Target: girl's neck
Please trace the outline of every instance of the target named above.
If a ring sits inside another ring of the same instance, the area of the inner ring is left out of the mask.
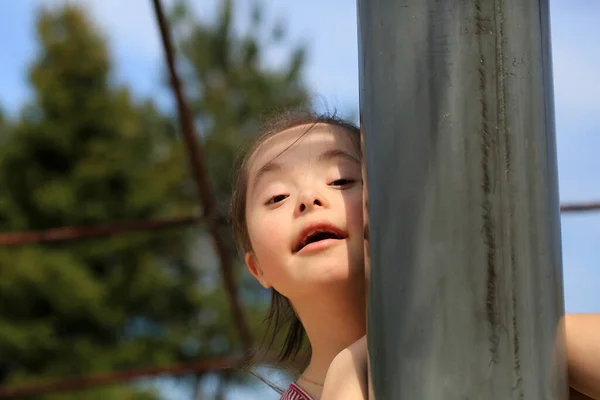
[[[312,355],[311,360],[303,375],[311,381],[323,383],[330,364],[334,357],[341,351],[362,337],[366,332],[366,299],[364,290],[360,290],[342,295],[330,292],[325,296],[313,296],[300,302],[296,302],[295,307],[305,329],[312,348]],[[302,385],[307,381],[299,380],[300,385],[316,400],[320,397],[321,390],[319,386],[312,384]]]

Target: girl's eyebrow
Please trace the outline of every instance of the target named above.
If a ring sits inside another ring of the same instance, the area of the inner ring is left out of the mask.
[[[253,187],[254,190],[258,185],[261,179],[266,175],[272,172],[276,171],[280,171],[282,168],[280,164],[273,162],[269,162],[260,168],[257,172],[254,178]]]
[[[320,162],[329,161],[338,157],[343,158],[359,165],[362,164],[360,160],[354,156],[347,152],[339,149],[331,149],[324,152],[319,156],[318,161]]]

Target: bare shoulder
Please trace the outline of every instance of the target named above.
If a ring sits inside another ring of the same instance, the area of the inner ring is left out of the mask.
[[[367,346],[366,337],[363,337],[339,353],[332,362],[328,370],[322,394],[321,400],[367,400]]]

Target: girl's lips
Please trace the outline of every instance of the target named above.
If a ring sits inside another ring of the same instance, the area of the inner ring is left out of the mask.
[[[299,250],[296,254],[301,255],[308,255],[312,254],[317,253],[330,248],[344,241],[346,239],[337,239],[329,238],[331,239],[326,239],[315,242],[309,243]]]
[[[325,242],[331,240],[342,240],[347,238],[348,236],[345,232],[336,226],[326,221],[317,222],[308,224],[303,228],[293,244],[292,251],[294,253],[298,253],[309,245],[316,244],[320,242]],[[306,239],[318,232],[323,232],[333,234],[336,238],[327,238],[311,243],[306,243]]]

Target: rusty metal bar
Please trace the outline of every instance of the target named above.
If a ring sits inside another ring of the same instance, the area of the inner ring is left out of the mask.
[[[91,226],[83,226],[63,227],[38,231],[10,232],[0,233],[0,246],[16,246],[37,243],[57,243],[96,238],[128,233],[171,229],[189,226],[201,222],[204,218],[197,216],[187,216],[167,219],[123,221]]]
[[[0,399],[11,399],[25,397],[46,395],[59,392],[67,392],[83,390],[106,386],[126,383],[137,379],[155,377],[165,375],[169,375],[173,376],[191,373],[201,374],[225,369],[236,368],[240,366],[243,359],[239,357],[225,357],[178,364],[166,366],[135,369],[78,377],[56,380],[31,384],[4,386],[0,387]]]
[[[218,215],[215,197],[209,181],[209,176],[205,160],[205,150],[198,138],[192,113],[187,105],[180,80],[175,65],[175,57],[170,33],[160,0],[152,0],[164,50],[170,78],[177,106],[181,128],[184,138],[191,168],[198,190],[198,199],[203,208],[204,215],[207,219],[207,227],[213,239],[213,243],[220,262],[223,284],[242,344],[245,349],[250,349],[253,344],[252,336],[239,302],[238,292],[233,269],[233,258],[219,230]]]
[[[82,226],[62,227],[45,230],[35,231],[9,232],[0,233],[0,247],[5,246],[17,246],[38,243],[59,243],[96,238],[129,233],[169,229],[184,227],[203,222],[204,218],[197,216],[186,216],[166,219],[125,221],[119,222],[114,222],[91,226]],[[562,213],[567,213],[593,211],[600,211],[600,202],[590,202],[588,203],[569,203],[561,204],[560,209]],[[218,218],[219,224],[223,225],[227,223],[226,218]]]
[[[578,212],[595,211],[600,211],[600,202],[589,202],[587,203],[567,203],[561,204],[560,209],[562,213]]]

